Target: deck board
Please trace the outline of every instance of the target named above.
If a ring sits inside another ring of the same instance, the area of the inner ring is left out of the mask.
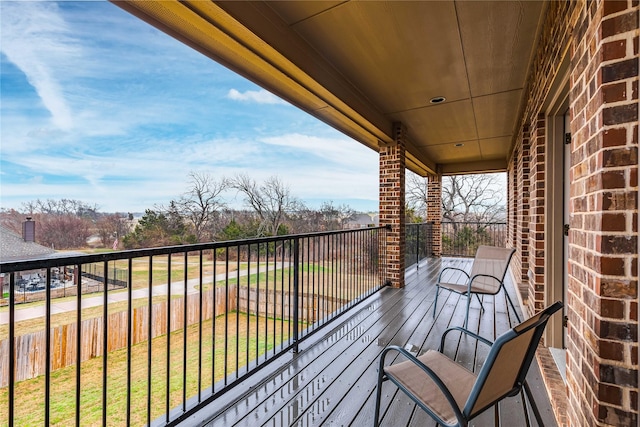
[[[437,349],[443,332],[447,327],[464,325],[467,298],[447,291],[440,291],[435,319],[433,315],[433,304],[435,297],[435,282],[442,265],[453,265],[469,269],[471,260],[458,258],[424,260],[417,270],[413,266],[406,276],[405,289],[386,288],[343,316],[314,338],[302,343],[300,353],[284,355],[274,367],[260,378],[246,381],[252,389],[239,387],[211,408],[211,418],[205,425],[209,427],[224,426],[319,426],[324,425],[367,426],[373,423],[378,362],[380,354],[387,345],[397,345],[409,349],[416,354],[421,354],[428,349]],[[491,296],[483,296],[484,310],[482,314],[477,300],[472,301],[469,316],[469,329],[492,340],[517,322],[504,296],[499,294],[495,299]],[[382,425],[392,426],[436,426],[434,422],[408,398],[389,382],[383,384],[381,409]],[[488,347],[460,334],[451,333],[444,353],[476,372],[482,365],[488,352]],[[473,421],[472,425],[524,425],[525,411],[521,396],[506,399],[499,407],[497,420],[493,409],[487,410]],[[530,379],[543,415],[548,414],[544,425],[554,425],[549,403],[544,393],[540,393],[539,375]]]

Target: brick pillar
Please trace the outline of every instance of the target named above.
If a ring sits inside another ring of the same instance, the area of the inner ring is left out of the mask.
[[[529,126],[523,125],[513,153],[508,172],[509,180],[509,205],[511,210],[509,214],[509,241],[516,250],[512,263],[513,269],[519,290],[525,303],[523,307],[526,316],[533,314],[533,307],[529,305],[530,282],[529,277],[529,256],[530,242],[529,238],[530,210],[530,137]]]
[[[569,402],[569,419],[572,426],[636,426],[638,421],[638,70],[639,9],[638,1],[597,1],[586,3],[576,27],[571,48],[571,95],[570,102],[572,138],[571,147],[571,210],[569,242],[569,257],[567,371]]]
[[[380,202],[380,225],[391,225],[391,230],[387,232],[387,241],[386,250],[388,279],[394,287],[404,287],[405,263],[405,168],[405,150],[406,128],[400,123],[394,123],[394,143],[390,145],[381,145],[379,152],[380,158],[380,188],[379,192]]]
[[[529,283],[528,300],[528,306],[530,313],[537,313],[545,308],[545,254],[544,250],[545,228],[544,208],[545,204],[545,151],[546,147],[545,128],[546,122],[544,114],[540,114],[531,126],[530,140],[529,179],[529,187],[528,196],[529,208],[528,239],[527,245],[528,265],[527,278]]]
[[[433,223],[432,235],[433,243],[433,255],[439,257],[442,255],[442,175],[430,175],[427,176],[427,221]]]
[[[508,163],[507,172],[507,246],[517,248],[517,217],[518,207],[517,203],[519,194],[518,191],[516,174],[520,149],[518,145],[515,145],[512,156]],[[512,260],[512,266],[515,262],[515,259]],[[517,252],[515,257],[519,258]]]

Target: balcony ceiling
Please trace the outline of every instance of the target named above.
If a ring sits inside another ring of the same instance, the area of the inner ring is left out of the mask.
[[[422,175],[429,172],[456,173],[504,170],[521,114],[525,83],[545,7],[544,1],[239,1],[170,1],[125,1],[116,4],[376,151],[380,144],[392,144],[392,123],[403,122],[408,131],[407,166]],[[433,97],[446,97],[440,105],[429,102]]]

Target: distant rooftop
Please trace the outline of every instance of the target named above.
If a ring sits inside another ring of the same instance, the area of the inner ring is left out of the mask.
[[[28,260],[36,258],[46,258],[55,257],[57,254],[55,250],[41,245],[34,242],[25,242],[23,238],[20,235],[5,227],[0,225],[0,261],[11,261]]]

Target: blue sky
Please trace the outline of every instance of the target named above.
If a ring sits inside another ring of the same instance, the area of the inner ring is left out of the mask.
[[[23,201],[68,198],[98,205],[102,212],[140,212],[176,198],[187,189],[189,172],[204,172],[216,177],[247,173],[259,182],[275,174],[290,187],[292,193],[313,208],[328,200],[360,210],[378,210],[378,154],[372,151],[143,22],[108,2],[12,2],[1,0],[0,5],[1,94],[0,103],[0,208],[21,208]],[[224,197],[232,207],[241,207],[242,199],[231,192]]]

